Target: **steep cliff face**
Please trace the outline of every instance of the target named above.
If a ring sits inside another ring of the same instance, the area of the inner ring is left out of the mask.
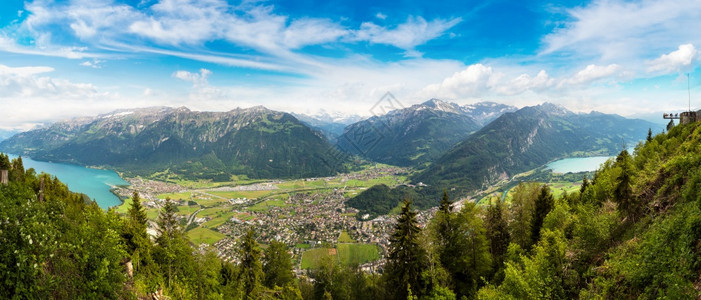
[[[128,173],[143,175],[166,171],[187,177],[228,179],[232,175],[237,174],[257,178],[276,178],[322,176],[334,174],[343,163],[331,156],[333,148],[321,134],[311,129],[287,113],[272,111],[262,107],[232,110],[227,112],[195,112],[183,107],[179,108],[158,107],[145,109],[118,111],[92,118],[83,118],[57,123],[49,127],[19,134],[1,143],[0,148],[7,152],[25,154],[38,159],[73,162],[88,165],[109,166]]]

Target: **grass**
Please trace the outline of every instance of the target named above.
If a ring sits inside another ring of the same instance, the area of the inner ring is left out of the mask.
[[[160,199],[164,199],[169,198],[175,200],[190,200],[193,193],[189,192],[182,192],[180,193],[169,193],[159,194],[157,197]]]
[[[337,240],[338,243],[355,243],[356,241],[352,239],[345,229],[344,231],[342,231]]]
[[[224,212],[229,211],[232,209],[229,207],[214,207],[212,208],[203,209],[201,212],[199,212],[197,216],[200,217],[204,217],[216,215],[219,215]]]
[[[329,248],[316,248],[314,249],[310,249],[303,252],[301,262],[301,268],[304,269],[316,268],[320,266],[322,261],[325,257],[329,257]]]
[[[379,259],[380,255],[378,247],[372,244],[343,243],[337,245],[336,251],[336,255],[330,255],[330,248],[320,248],[310,249],[302,253],[301,265],[302,269],[307,269],[319,267],[323,260],[328,257],[337,259],[344,265],[359,265]]]
[[[262,190],[255,191],[209,191],[206,193],[230,199],[235,198],[242,198],[255,199],[269,195],[272,191]]]
[[[199,227],[186,232],[191,241],[196,244],[200,244],[205,243],[211,245],[224,238],[226,238],[224,234],[205,228]]]
[[[357,244],[353,243],[351,244],[338,244],[337,246],[338,254],[341,264],[346,265],[358,265],[373,261],[380,259],[380,254],[377,246],[372,244]]]
[[[201,207],[197,206],[189,206],[185,205],[183,206],[177,206],[178,211],[177,214],[180,215],[189,215],[193,213],[199,209]]]
[[[247,210],[252,211],[256,211],[260,212],[269,210],[272,207],[286,207],[290,205],[286,204],[284,200],[268,200],[261,202],[257,203],[254,205],[247,208]]]
[[[202,227],[209,228],[215,228],[223,224],[229,220],[232,216],[234,216],[233,212],[228,212],[230,213],[224,213],[214,218],[213,219],[202,224]]]
[[[297,248],[304,249],[308,249],[310,248],[310,244],[306,243],[298,243],[294,246]]]

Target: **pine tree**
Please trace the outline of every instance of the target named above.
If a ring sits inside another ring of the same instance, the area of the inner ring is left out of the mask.
[[[617,179],[614,191],[614,199],[617,203],[620,210],[627,214],[630,217],[634,219],[636,214],[636,207],[634,201],[633,193],[631,185],[632,177],[631,179],[632,172],[631,167],[630,156],[626,150],[624,150],[617,156],[615,164],[620,170],[620,174]]]
[[[159,215],[157,223],[159,227],[159,236],[157,239],[159,242],[166,238],[172,239],[181,233],[180,231],[179,224],[176,218],[176,207],[175,202],[170,199],[171,198],[166,198],[164,205]]]
[[[272,241],[268,247],[264,252],[263,267],[263,271],[265,275],[264,283],[266,287],[273,288],[276,286],[283,287],[294,282],[294,278],[292,260],[291,256],[288,252],[288,247],[284,243],[277,241]]]
[[[124,231],[122,235],[126,242],[127,248],[127,252],[131,255],[133,264],[136,271],[142,266],[148,265],[152,263],[150,253],[152,245],[147,233],[147,224],[148,220],[145,210],[141,204],[141,200],[138,192],[135,191],[132,196],[132,201],[128,210],[127,218]]]
[[[413,287],[413,291],[419,296],[424,289],[425,285],[422,279],[422,274],[427,268],[428,263],[425,249],[421,248],[418,240],[421,230],[416,219],[416,212],[412,210],[410,201],[405,199],[402,210],[390,239],[389,253],[387,259],[385,276],[388,284],[386,289],[390,290],[389,294],[398,299],[406,299],[409,286]]]
[[[582,184],[580,188],[580,198],[582,194],[583,195],[586,190],[590,185],[590,183],[586,176],[584,176],[582,182]]]
[[[485,228],[486,226],[486,234],[490,244],[490,252],[493,262],[493,271],[496,273],[503,268],[504,257],[508,249],[510,241],[510,235],[508,229],[508,224],[506,219],[504,216],[503,202],[497,198],[495,204],[490,204],[487,211]]]
[[[536,244],[540,239],[540,233],[544,220],[547,215],[554,207],[554,198],[550,191],[549,187],[547,185],[543,185],[538,196],[535,201],[531,229],[531,245]]]
[[[441,265],[445,266],[451,264],[455,254],[454,251],[455,246],[450,244],[454,241],[454,228],[451,219],[455,219],[452,213],[452,203],[449,199],[446,191],[445,190],[439,206],[439,208],[434,219],[436,223],[436,227],[437,249]]]
[[[181,245],[181,233],[178,222],[176,218],[175,211],[176,207],[174,202],[170,198],[166,198],[164,205],[160,213],[157,221],[159,234],[156,240],[158,246],[156,249],[158,253],[157,258],[160,262],[162,266],[165,265],[167,272],[166,274],[168,287],[172,286],[172,280],[174,276],[174,265],[178,256],[179,248]]]
[[[261,261],[261,251],[258,244],[255,239],[253,230],[249,229],[242,239],[239,251],[240,261],[238,279],[243,288],[244,298],[251,299],[257,299],[263,277],[263,273]]]
[[[652,140],[652,132],[650,127],[648,132],[646,141],[649,142],[653,141]]]

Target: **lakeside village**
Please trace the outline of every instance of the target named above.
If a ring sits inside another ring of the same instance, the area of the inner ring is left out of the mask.
[[[340,242],[339,237],[345,232],[355,243],[377,245],[379,258],[384,257],[389,245],[389,236],[395,223],[395,216],[380,216],[370,220],[367,215],[359,220],[355,217],[359,210],[345,206],[345,202],[359,192],[367,188],[370,182],[390,178],[400,178],[399,174],[406,174],[406,169],[394,167],[380,167],[338,176],[297,180],[293,186],[285,181],[258,183],[248,185],[219,187],[204,189],[188,189],[175,184],[137,178],[127,178],[131,186],[116,188],[114,192],[123,198],[130,197],[133,191],[139,191],[143,206],[151,212],[148,232],[153,236],[158,232],[155,219],[165,201],[164,195],[190,192],[190,198],[184,199],[173,198],[179,207],[194,207],[191,213],[178,213],[181,224],[190,231],[197,228],[207,231],[213,231],[213,238],[199,243],[202,251],[211,244],[222,259],[236,261],[237,242],[250,226],[254,226],[260,243],[267,244],[274,240],[287,243],[296,262],[296,272],[303,273],[301,260],[304,251],[316,248],[332,248]],[[373,272],[384,265],[384,259],[364,262],[359,267],[365,271]],[[420,211],[417,217],[423,227],[435,212],[434,209]],[[268,196],[256,198],[227,198],[220,195],[263,193]],[[364,185],[348,187],[349,182],[364,182]],[[208,214],[209,210],[217,213]],[[328,252],[335,253],[335,249]]]

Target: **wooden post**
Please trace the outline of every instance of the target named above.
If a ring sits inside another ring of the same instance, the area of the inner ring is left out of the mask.
[[[0,184],[4,185],[8,185],[9,177],[8,170],[0,170]]]

